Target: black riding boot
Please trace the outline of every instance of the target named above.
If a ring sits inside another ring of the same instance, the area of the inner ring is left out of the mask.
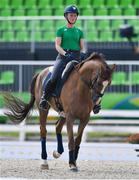
[[[51,96],[52,90],[53,90],[53,86],[50,80],[49,80],[45,86],[44,89],[43,94],[41,98],[40,103],[39,105],[41,109],[47,109],[49,106],[48,102]]]

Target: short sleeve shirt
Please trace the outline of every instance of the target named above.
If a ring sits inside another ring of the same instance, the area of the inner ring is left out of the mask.
[[[63,49],[76,50],[80,50],[80,39],[83,39],[84,37],[84,36],[83,32],[79,29],[75,27],[71,28],[68,28],[65,26],[57,30],[56,37],[61,37],[61,46]]]

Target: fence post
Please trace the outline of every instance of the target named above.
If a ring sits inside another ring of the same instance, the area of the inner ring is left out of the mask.
[[[30,51],[33,55],[35,52],[35,21],[33,20],[31,20],[32,24],[31,35],[31,44]]]
[[[19,64],[19,93],[23,92],[22,91],[22,85],[23,81],[22,68],[22,64]]]
[[[25,119],[20,125],[20,130],[19,137],[19,141],[25,141],[25,132],[24,128],[25,124]]]
[[[23,73],[22,75],[23,71],[22,66],[24,65],[20,64],[19,67],[19,92],[20,94],[23,90],[23,85],[22,87],[23,81]],[[20,130],[19,137],[19,141],[24,141],[25,139],[25,133],[24,129],[25,121],[23,121],[20,125]]]
[[[132,65],[129,65],[129,93],[132,94]]]

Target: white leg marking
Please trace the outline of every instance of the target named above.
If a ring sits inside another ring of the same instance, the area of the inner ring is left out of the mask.
[[[58,158],[62,155],[56,151],[53,151],[53,156],[54,158]]]

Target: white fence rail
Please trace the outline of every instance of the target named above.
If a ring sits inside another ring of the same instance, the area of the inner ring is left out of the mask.
[[[102,110],[98,113],[100,114],[94,114],[93,111],[91,112],[90,117],[99,117],[97,116],[104,117],[112,117],[123,118],[121,117],[130,118],[135,118],[139,117],[139,111],[137,110],[129,110],[131,111],[127,110]],[[51,116],[55,117],[58,117],[58,113],[52,109],[50,109],[48,116],[53,117]],[[37,110],[32,110],[34,111],[30,114],[33,116],[39,116],[39,112],[38,114]],[[5,113],[6,109],[0,109],[0,116],[3,115],[1,116],[5,116],[4,111]]]
[[[136,120],[135,125],[127,125],[121,126],[107,125],[99,126],[95,124],[95,123],[91,125],[87,125],[84,131],[83,137],[83,141],[86,141],[86,139],[88,132],[118,132],[116,133],[120,132],[133,133],[138,133],[139,131],[139,121],[138,123]],[[18,126],[12,125],[0,125],[0,128],[1,132],[19,132],[19,141],[24,141],[26,133],[30,132],[35,133],[33,132],[38,133],[40,132],[40,128],[39,125],[22,125],[22,124]],[[46,128],[48,133],[55,132],[55,126],[53,125],[48,125]],[[73,128],[74,132],[77,132],[78,128],[77,124],[76,126],[75,124]],[[62,132],[65,133],[67,132],[66,126],[64,126]]]

